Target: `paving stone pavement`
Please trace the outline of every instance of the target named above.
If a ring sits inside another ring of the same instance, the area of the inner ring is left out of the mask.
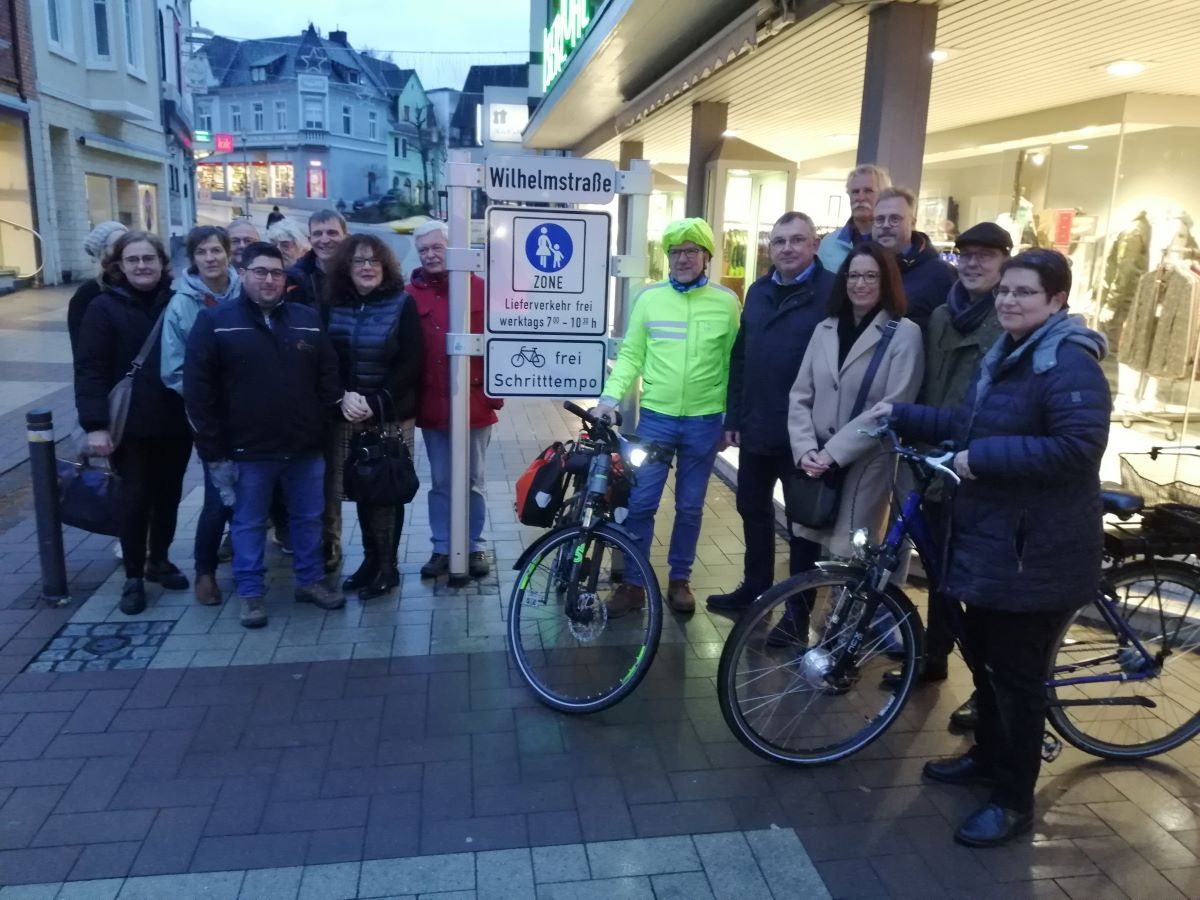
[[[1102,763],[1070,748],[1042,771],[1033,839],[991,852],[962,849],[951,842],[952,827],[981,800],[979,790],[921,784],[920,767],[927,758],[962,751],[966,740],[945,730],[947,714],[970,693],[968,673],[956,660],[948,682],[918,692],[890,732],[851,761],[806,772],[768,765],[733,741],[717,709],[713,678],[728,622],[700,612],[689,620],[667,614],[667,635],[646,681],[620,706],[587,718],[561,716],[537,704],[509,665],[498,627],[515,557],[536,533],[511,519],[511,483],[536,451],[565,432],[567,421],[549,401],[509,403],[488,459],[495,574],[458,591],[406,577],[401,599],[319,615],[291,607],[284,558],[271,554],[272,624],[255,647],[222,610],[198,610],[188,594],[162,594],[137,621],[174,623],[147,669],[66,672],[25,670],[66,626],[112,625],[112,541],[67,530],[65,537],[74,603],[59,610],[37,604],[38,561],[25,466],[0,474],[0,881],[0,898],[244,896],[248,897],[491,896],[493,887],[519,897],[809,897],[839,897],[1200,897],[1200,750],[1193,744],[1138,765]],[[710,490],[694,583],[698,595],[733,586],[740,574],[740,527],[729,488],[715,479]],[[50,292],[5,298],[0,331],[44,327],[61,342]],[[417,497],[404,541],[405,575],[411,577],[429,552],[422,497]],[[193,469],[175,554],[184,567],[198,498]],[[657,543],[653,557],[663,571],[664,547]]]

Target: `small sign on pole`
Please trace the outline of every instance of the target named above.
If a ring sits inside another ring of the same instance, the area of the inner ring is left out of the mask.
[[[610,161],[588,159],[534,156],[491,156],[484,165],[485,190],[492,201],[508,201],[605,204],[613,199],[619,189],[616,168]]]

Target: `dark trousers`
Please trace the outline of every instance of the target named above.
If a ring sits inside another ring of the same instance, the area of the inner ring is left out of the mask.
[[[1040,768],[1046,706],[1045,680],[1050,657],[1068,612],[1003,612],[966,606],[964,643],[975,664],[973,672],[979,718],[971,754],[996,772],[991,803],[1022,812],[1032,812],[1036,780]]]
[[[226,527],[232,517],[232,508],[223,504],[218,490],[213,484],[209,474],[207,465],[204,465],[204,503],[197,522],[194,549],[195,570],[197,574],[215,574],[218,564],[219,547]]]
[[[789,454],[758,454],[741,449],[739,455],[736,508],[742,519],[745,543],[744,582],[747,587],[759,592],[764,591],[774,583],[776,522],[773,494],[776,483],[790,474],[795,467]],[[790,536],[789,575],[795,575],[812,568],[820,556],[820,545],[804,538]]]
[[[925,638],[925,660],[944,667],[954,649],[955,641],[954,627],[962,628],[961,604],[941,593],[936,585],[930,582]],[[931,551],[938,555],[936,562],[940,570],[945,566],[944,539],[950,510],[945,503],[925,501],[922,508],[923,517],[930,530],[934,546]]]
[[[155,563],[167,561],[169,548],[174,539],[183,480],[192,449],[192,438],[143,438],[126,435],[113,457],[114,470],[122,477],[126,510],[120,538],[126,578],[143,578],[147,559]]]
[[[403,505],[391,507],[366,505],[360,502],[356,504],[360,525],[365,561],[374,564],[379,571],[385,572],[396,569],[398,546],[404,524],[405,510]]]

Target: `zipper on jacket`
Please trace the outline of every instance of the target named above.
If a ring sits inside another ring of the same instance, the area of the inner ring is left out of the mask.
[[[1017,561],[1017,573],[1023,572],[1023,557],[1028,535],[1027,532],[1027,511],[1023,509],[1019,518],[1014,536],[1014,545]]]

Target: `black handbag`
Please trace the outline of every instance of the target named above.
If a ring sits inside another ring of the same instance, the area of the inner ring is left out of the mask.
[[[57,469],[59,481],[59,504],[62,523],[93,533],[114,536],[120,536],[125,510],[123,484],[121,478],[106,465],[92,466],[87,456],[75,460],[57,459]]]
[[[411,455],[402,437],[383,434],[377,430],[367,430],[352,436],[348,455],[343,465],[343,491],[347,499],[373,506],[397,506],[409,503],[419,491],[419,482]]]
[[[789,522],[813,529],[824,529],[833,525],[837,517],[845,471],[834,465],[819,478],[811,478],[797,466],[783,483],[786,516]],[[850,422],[860,416],[866,404],[867,396],[883,357],[898,327],[899,321],[893,318],[886,325],[882,336],[876,347],[863,380],[850,416]]]

